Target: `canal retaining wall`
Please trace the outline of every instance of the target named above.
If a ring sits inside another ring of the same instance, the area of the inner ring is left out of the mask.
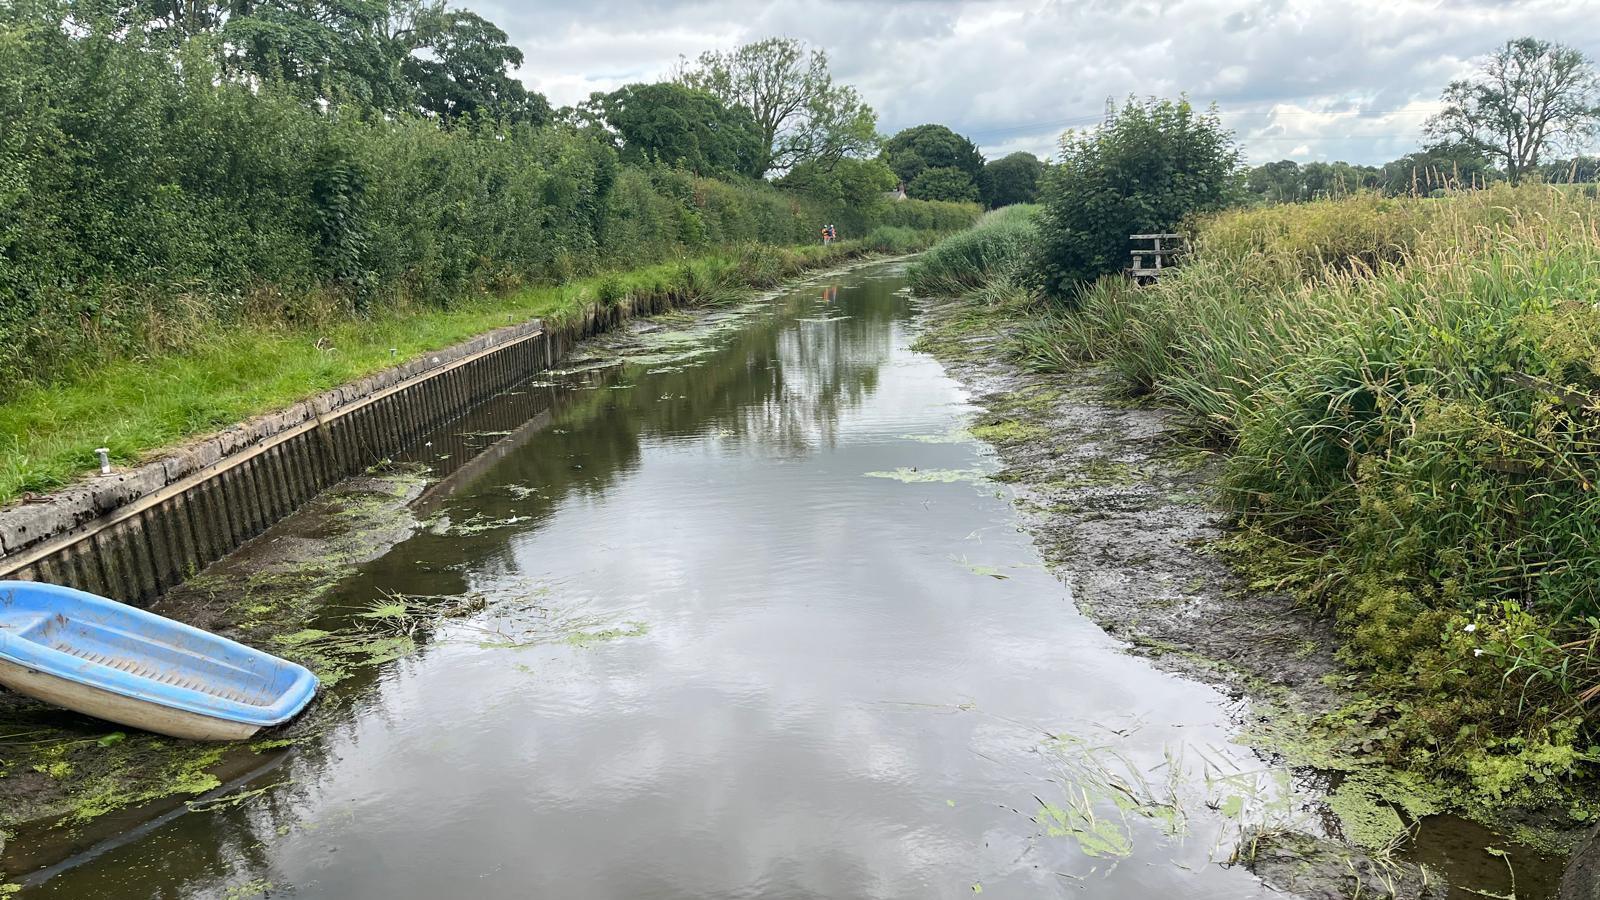
[[[578,340],[612,327],[632,315],[659,312],[673,304],[664,296],[591,309],[572,323],[552,327],[538,320],[501,329],[329,391],[278,412],[262,416],[188,444],[153,462],[91,478],[49,496],[0,510],[0,579],[35,580],[71,586],[142,606],[257,535],[326,488],[402,452],[419,438],[528,376],[555,366]]]

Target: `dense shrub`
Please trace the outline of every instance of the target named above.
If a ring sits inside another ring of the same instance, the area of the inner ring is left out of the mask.
[[[1129,235],[1172,232],[1190,215],[1220,209],[1240,192],[1239,151],[1215,113],[1197,114],[1186,101],[1157,101],[1130,101],[1098,128],[1087,132],[1068,132],[1061,141],[1060,164],[1046,171],[1040,196],[1039,237],[1034,268],[1048,295],[1060,299],[1072,300],[1081,286],[1129,266]]]

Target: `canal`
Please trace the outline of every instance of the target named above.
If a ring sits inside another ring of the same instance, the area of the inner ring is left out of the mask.
[[[566,371],[519,386],[412,451],[409,461],[436,464],[444,480],[420,500],[424,525],[328,594],[330,608],[380,610],[400,597],[459,598],[461,613],[430,627],[417,652],[382,662],[332,688],[338,720],[207,802],[180,807],[29,878],[23,897],[884,897],[1050,896],[1236,898],[1273,895],[1242,867],[1226,865],[1247,825],[1317,830],[1304,788],[1232,740],[1236,710],[1222,694],[1130,655],[1076,609],[1067,583],[1043,568],[986,447],[963,432],[975,413],[967,393],[932,357],[912,350],[917,315],[899,263],[814,281],[742,308],[634,323],[592,347]]]

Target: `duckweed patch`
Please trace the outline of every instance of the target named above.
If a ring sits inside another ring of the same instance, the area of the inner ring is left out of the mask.
[[[610,628],[597,631],[580,631],[568,634],[563,641],[571,647],[586,648],[602,643],[623,639],[641,637],[649,633],[649,627],[647,623],[635,621],[628,621],[622,627]]]
[[[921,469],[914,467],[901,467],[891,471],[875,471],[864,473],[865,477],[890,479],[906,483],[935,483],[980,482],[986,478],[986,474],[976,470],[934,469]]]
[[[995,444],[1014,443],[1039,439],[1048,433],[1044,427],[1015,420],[1004,420],[998,422],[974,425],[970,430],[972,436],[984,441]]]

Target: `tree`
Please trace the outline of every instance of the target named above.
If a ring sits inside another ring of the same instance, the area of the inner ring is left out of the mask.
[[[880,158],[863,159],[847,158],[825,168],[813,162],[802,163],[790,170],[777,183],[782,187],[833,207],[844,208],[864,208],[876,203],[895,188],[896,176]]]
[[[907,195],[914,199],[959,202],[978,202],[980,198],[980,188],[966,171],[952,166],[923,168],[907,186]]]
[[[1569,159],[1551,161],[1542,165],[1541,172],[1544,181],[1553,184],[1580,183],[1589,183],[1600,181],[1600,156],[1579,155]]]
[[[411,33],[415,49],[427,51],[424,57],[408,51],[400,67],[406,79],[414,87],[418,109],[446,123],[466,117],[483,117],[537,125],[548,123],[553,115],[543,95],[529,91],[509,70],[523,63],[523,52],[508,43],[508,34],[474,12],[446,9],[442,4],[423,10],[417,17]]]
[[[1070,300],[1079,285],[1125,268],[1129,260],[1129,234],[1173,231],[1191,214],[1222,208],[1240,194],[1239,151],[1231,133],[1223,128],[1215,110],[1198,115],[1186,100],[1131,99],[1096,129],[1064,134],[1060,147],[1061,163],[1048,171],[1041,194],[1043,208],[1036,219],[1039,237],[1034,265],[1049,296]]]
[[[253,80],[285,86],[304,98],[339,103],[352,103],[387,111],[405,108],[412,92],[399,75],[398,64],[382,34],[388,11],[387,0],[265,0],[256,3],[240,2],[218,20],[224,72],[235,80]],[[213,19],[179,11],[179,22],[206,26]]]
[[[909,195],[923,199],[949,199],[945,197],[930,197],[917,195],[911,187],[926,170],[944,168],[954,169],[964,174],[968,182],[974,189],[976,200],[984,178],[985,160],[974,143],[943,125],[926,124],[902,130],[884,144],[883,157],[907,187]],[[947,191],[955,187],[948,176],[939,176],[933,181],[944,186]],[[957,193],[967,194],[964,188],[958,188]]]
[[[1033,154],[1025,152],[1017,152],[986,164],[984,182],[986,187],[985,202],[988,207],[994,208],[1021,203],[1031,203],[1037,200],[1040,180],[1046,168],[1045,163]]]
[[[1500,162],[1513,184],[1538,167],[1541,154],[1556,145],[1589,137],[1600,123],[1600,81],[1591,62],[1580,51],[1558,44],[1527,37],[1513,40],[1491,56],[1474,79],[1453,81],[1443,93],[1444,110],[1430,120],[1427,131],[1437,139],[1463,143]]]
[[[1303,199],[1322,199],[1349,195],[1361,191],[1379,188],[1381,181],[1381,170],[1372,166],[1354,165],[1343,161],[1329,162],[1316,161],[1305,164],[1300,170],[1303,184]]]
[[[658,161],[704,175],[753,175],[762,155],[761,135],[747,109],[727,106],[711,94],[674,83],[631,84],[611,93],[592,95],[584,111],[601,119],[620,141],[621,157],[628,162]]]
[[[876,115],[851,86],[834,84],[825,52],[793,39],[771,38],[727,52],[706,52],[693,65],[683,64],[675,79],[683,85],[711,93],[727,105],[746,108],[758,125],[765,149],[755,169],[756,177],[785,172],[807,161],[825,169],[846,157],[868,154],[877,146]]]
[[[1382,167],[1382,190],[1389,195],[1413,194],[1423,196],[1442,190],[1480,187],[1500,178],[1490,160],[1474,146],[1442,143],[1433,145],[1390,162]]]
[[[1247,188],[1251,193],[1259,196],[1268,203],[1290,203],[1299,201],[1307,198],[1305,180],[1299,165],[1290,159],[1262,164],[1250,170],[1247,177]]]

